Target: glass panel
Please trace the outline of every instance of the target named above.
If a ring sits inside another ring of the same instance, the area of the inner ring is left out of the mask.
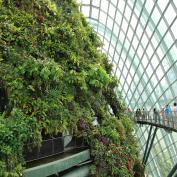
[[[165,13],[165,15],[164,15],[167,20],[168,18],[168,24],[172,24],[171,23],[175,17],[176,15],[176,13],[174,9],[171,4],[168,6],[168,8]]]
[[[177,21],[176,19],[171,28],[171,29],[173,33],[174,37],[175,35],[175,40],[177,37]]]
[[[113,18],[114,17],[116,9],[112,4],[110,4],[109,11],[109,16],[110,14]]]
[[[124,9],[125,3],[124,1],[123,1],[119,1],[118,7],[121,13],[122,11],[122,14]]]
[[[101,0],[92,0],[92,5],[99,7],[100,1]]]
[[[92,18],[98,19],[99,10],[96,8],[92,8]]]
[[[108,1],[106,0],[102,1],[101,2],[101,9],[105,11],[106,13],[108,9]]]
[[[90,0],[82,0],[82,4],[90,4]]]
[[[107,24],[110,30],[111,28],[112,30],[113,24],[113,20],[109,17],[108,16],[108,20]]]
[[[156,6],[152,14],[152,18],[154,22],[154,23],[158,23],[159,19],[160,19],[161,15],[158,9],[157,8]]]
[[[103,12],[101,10],[100,15],[100,22],[104,24],[106,23],[106,21],[107,15]]]
[[[89,17],[90,9],[90,7],[88,6],[82,6],[82,11],[86,17]]]
[[[166,6],[167,6],[168,0],[158,0],[157,4],[158,2],[158,5],[163,12]]]
[[[154,1],[153,0],[149,0],[147,1],[146,2],[145,7],[149,13],[151,11],[154,5]]]

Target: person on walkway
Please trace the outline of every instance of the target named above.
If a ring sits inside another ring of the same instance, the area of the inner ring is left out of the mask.
[[[175,102],[174,101],[174,105],[173,109],[175,118],[177,117],[177,103]]]
[[[158,112],[155,107],[153,110],[153,119],[156,124],[157,122],[158,116]]]
[[[166,116],[168,127],[169,125],[170,120],[171,122],[170,118],[171,114],[171,109],[169,105],[167,104],[165,108],[165,118]]]
[[[141,109],[138,109],[139,120],[143,121],[143,117]],[[141,122],[140,124],[141,128],[143,125]]]
[[[135,116],[138,122],[139,121],[142,119],[142,114],[140,109],[137,109],[135,113]],[[140,124],[140,126],[143,126],[143,124]]]
[[[174,101],[173,112],[173,125],[176,129],[177,127],[177,103],[175,102]]]
[[[164,126],[166,124],[166,120],[164,108],[162,108],[160,112],[160,114],[162,118],[161,117],[162,123]]]
[[[139,111],[140,118],[142,121],[142,112],[140,108]]]
[[[128,107],[126,111],[129,116],[132,116],[132,110],[129,108]]]
[[[147,114],[144,108],[142,110],[142,120],[147,121],[146,118],[147,118]]]
[[[138,108],[135,113],[135,116],[137,120],[140,120],[140,113]]]

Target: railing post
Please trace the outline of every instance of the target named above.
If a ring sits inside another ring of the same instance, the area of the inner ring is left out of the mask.
[[[53,136],[52,141],[52,154],[54,154],[54,142],[55,138]]]

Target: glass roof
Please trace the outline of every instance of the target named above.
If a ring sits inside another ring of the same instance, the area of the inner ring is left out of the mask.
[[[129,108],[133,110],[144,107],[147,110],[152,110],[155,106],[159,111],[168,103],[172,106],[173,102],[177,101],[177,1],[173,0],[92,0],[77,0],[80,4],[80,9],[86,17],[97,33],[100,37],[104,44],[102,49],[107,55],[114,67],[112,74],[116,76],[120,81],[120,86],[119,88]],[[160,129],[157,134],[153,148],[148,163],[148,176],[158,177],[159,176],[166,176],[174,164],[177,164],[177,137],[176,133],[170,133]],[[149,126],[137,128],[137,132],[139,136],[142,147],[146,142]],[[169,162],[168,170],[164,170],[160,169],[162,162]]]
[[[177,26],[177,4],[170,0],[124,0],[120,1],[112,0],[83,0],[79,2],[82,4],[81,10],[88,19],[93,27],[101,38],[104,44],[103,51],[107,54],[114,65],[114,74],[119,78],[121,91],[129,107],[133,109],[137,108],[137,105],[151,109],[155,106],[159,109],[176,99],[177,93],[175,91],[177,87],[177,79],[176,75],[177,71],[177,58],[176,60],[177,52],[176,48],[177,46],[177,32],[176,34]]]

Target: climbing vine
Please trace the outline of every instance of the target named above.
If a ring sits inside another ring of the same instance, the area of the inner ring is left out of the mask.
[[[84,138],[86,142],[90,145],[92,155],[94,162],[91,169],[91,176],[104,177],[114,176],[121,177],[131,177],[136,174],[138,154],[138,149],[136,139],[133,133],[133,124],[124,112],[124,104],[120,96],[115,93],[115,88],[118,87],[118,82],[111,74],[112,67],[107,58],[98,48],[102,45],[99,39],[83,15],[79,12],[77,3],[73,0],[0,0],[0,92],[1,90],[0,111],[0,176],[21,176],[25,167],[25,162],[23,156],[23,148],[26,143],[32,142],[39,146],[42,138],[42,131],[48,134],[56,134],[61,133],[67,130],[71,133]],[[92,125],[93,117],[97,117],[100,124],[96,127]]]

